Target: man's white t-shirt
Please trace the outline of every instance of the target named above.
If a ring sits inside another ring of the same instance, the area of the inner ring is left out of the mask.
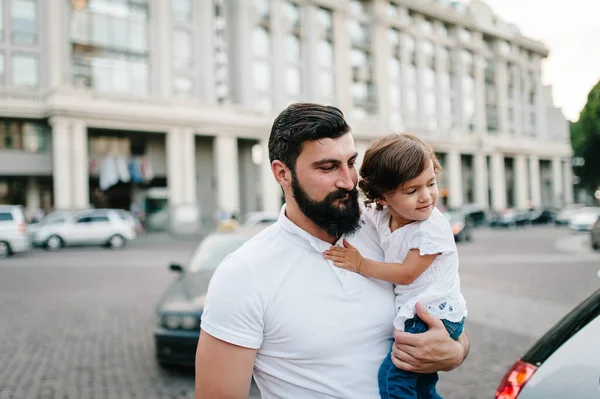
[[[277,222],[254,237],[225,259],[217,269],[209,285],[201,327],[204,332],[228,343],[258,350],[254,370],[254,376],[263,398],[340,398],[379,399],[377,376],[380,365],[390,350],[392,341],[394,312],[394,294],[392,284],[364,277],[333,266],[322,254],[332,245],[309,234],[287,219],[284,206]],[[356,234],[348,239],[363,255],[372,259],[383,260],[382,251],[374,240],[376,231],[366,231],[372,228],[364,225]]]

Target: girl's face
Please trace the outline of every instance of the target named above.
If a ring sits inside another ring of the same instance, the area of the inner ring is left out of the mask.
[[[438,201],[439,193],[436,181],[436,176],[432,161],[429,161],[428,166],[419,176],[402,184],[393,192],[384,196],[384,200],[380,202],[387,207],[392,216],[401,226],[415,221],[421,221],[427,219],[431,214]]]

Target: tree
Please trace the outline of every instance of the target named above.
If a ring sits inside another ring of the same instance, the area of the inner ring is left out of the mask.
[[[600,80],[592,89],[589,93],[586,104],[580,113],[578,121],[570,124],[570,130],[571,142],[574,152],[574,156],[584,158],[585,164],[580,167],[575,167],[575,173],[580,179],[580,185],[591,192],[595,191],[600,185]]]

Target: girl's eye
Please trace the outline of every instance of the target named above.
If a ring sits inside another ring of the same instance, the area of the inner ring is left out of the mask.
[[[406,193],[410,195],[416,193],[416,189],[414,190],[412,190]]]
[[[435,181],[431,183],[428,185],[431,187],[436,185],[436,182]]]

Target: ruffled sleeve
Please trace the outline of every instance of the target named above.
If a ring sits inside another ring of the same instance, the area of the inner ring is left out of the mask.
[[[421,256],[425,255],[438,254],[446,255],[457,251],[453,233],[450,225],[445,216],[441,215],[434,215],[419,224],[410,241],[410,249],[418,249]]]

